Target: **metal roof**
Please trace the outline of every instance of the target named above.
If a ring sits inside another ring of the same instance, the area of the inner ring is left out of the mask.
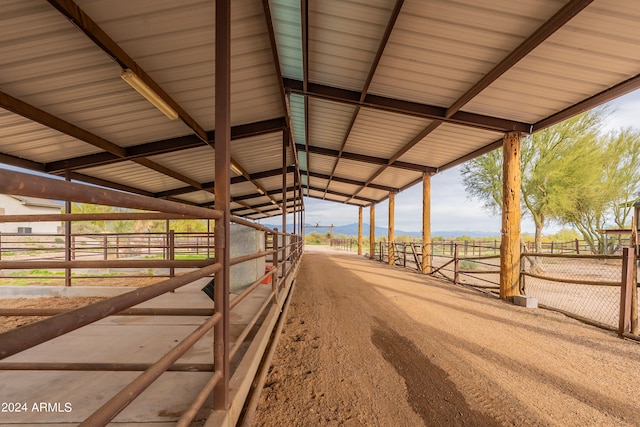
[[[539,130],[640,87],[640,3],[633,0],[535,0],[516,2],[509,0],[301,0],[236,0],[232,1],[231,83],[232,162],[240,169],[231,175],[232,210],[235,214],[256,219],[292,211],[295,183],[301,185],[306,196],[363,206],[382,201],[393,193],[419,182],[424,173],[435,174],[500,146],[504,133],[513,130],[527,133]],[[68,170],[73,180],[204,206],[213,204],[214,150],[214,0],[3,0],[0,11],[0,162],[60,176]],[[180,119],[171,121],[120,78],[121,70],[131,69],[178,113]],[[282,193],[283,164],[286,169],[285,199]]]

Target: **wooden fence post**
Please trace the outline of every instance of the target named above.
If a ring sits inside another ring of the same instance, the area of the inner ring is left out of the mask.
[[[459,248],[458,244],[454,244],[454,284],[460,283],[459,282]]]
[[[635,248],[623,248],[622,278],[621,282],[620,309],[618,335],[623,337],[624,333],[632,332],[632,318],[636,318],[636,329],[635,333],[637,334],[637,312],[632,314],[632,295],[637,285],[636,283],[635,270]]]

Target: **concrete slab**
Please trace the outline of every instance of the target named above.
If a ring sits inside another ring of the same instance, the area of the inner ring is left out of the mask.
[[[100,372],[0,371],[0,395],[3,401],[25,404],[26,411],[2,413],[0,425],[23,424],[30,423],[49,426],[58,423],[69,423],[78,424],[106,402],[116,393],[140,374],[136,372]],[[168,372],[163,375],[133,403],[117,416],[114,421],[124,423],[175,422],[180,414],[191,402],[196,391],[203,387],[211,374],[199,372]]]
[[[153,363],[206,320],[205,316],[112,316],[0,361],[0,365],[4,362],[122,363]],[[0,417],[0,426],[16,424],[24,425],[53,426],[81,422],[142,372],[32,371],[0,371],[0,401],[25,403],[27,411],[19,413],[3,413]],[[211,376],[209,372],[167,372],[114,420],[114,425],[173,425]],[[137,306],[151,308],[213,308],[213,302],[200,290],[210,279],[204,278]],[[261,285],[231,312],[231,339],[235,339],[252,319],[271,291],[271,286]],[[177,363],[213,363],[213,333],[209,332]],[[85,287],[94,292],[102,288]],[[47,410],[39,412],[41,402]],[[135,288],[116,288],[125,291],[131,291]]]

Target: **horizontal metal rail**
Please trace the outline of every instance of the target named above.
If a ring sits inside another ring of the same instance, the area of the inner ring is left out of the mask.
[[[75,362],[71,363],[55,362],[0,362],[0,370],[28,370],[65,371],[145,371],[153,365],[149,363],[89,363]],[[184,363],[172,365],[167,371],[184,372],[213,372],[213,364],[199,363]]]
[[[59,315],[20,327],[0,334],[0,360],[42,343],[119,312],[190,283],[198,279],[215,273],[221,269],[221,265],[217,263],[193,272],[188,273],[120,295],[96,302],[83,307],[72,310]]]
[[[120,316],[210,316],[214,314],[214,310],[205,308],[131,308],[112,314]],[[53,316],[70,311],[72,309],[58,308],[0,308],[0,316]]]
[[[144,212],[116,212],[112,213],[94,213],[90,214],[82,213],[60,214],[35,214],[13,215],[4,215],[0,216],[0,223],[23,222],[45,222],[82,221],[137,220],[153,220],[188,219],[200,218],[200,216],[195,216],[182,214],[168,213]]]
[[[200,218],[217,219],[223,219],[221,211],[150,197],[101,188],[33,175],[0,168],[0,193],[7,194],[51,199],[128,208],[141,210],[160,211],[167,213],[186,215]],[[91,191],[86,190],[91,187]]]
[[[62,261],[50,261],[52,260],[42,261],[35,260],[27,261],[0,261],[0,269],[9,269],[26,270],[33,269],[36,264],[41,269],[58,269],[71,268],[75,269],[82,268],[105,268],[167,268],[171,267],[176,268],[202,268],[213,264],[214,260],[146,260],[110,260]]]
[[[222,313],[216,313],[161,358],[142,374],[124,388],[85,420],[80,426],[88,427],[105,425],[114,418],[171,366],[222,319]]]

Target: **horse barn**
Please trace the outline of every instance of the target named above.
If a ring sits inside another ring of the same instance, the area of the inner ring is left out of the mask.
[[[537,276],[524,273],[520,242],[520,139],[640,88],[640,3],[632,0],[179,0],[1,0],[0,17],[0,194],[62,202],[61,213],[1,215],[2,224],[58,222],[63,232],[27,250],[0,233],[0,280],[24,270],[47,284],[0,287],[0,317],[26,320],[0,334],[0,426],[337,425],[361,426],[382,425],[559,425],[640,425],[640,414],[633,403],[640,385],[634,241],[622,253],[603,260],[581,254],[548,262],[550,267],[584,262],[608,268],[612,276],[564,280],[557,289],[573,289],[572,305],[587,289],[607,293],[610,319],[587,323],[565,315],[571,309],[553,306],[535,293]],[[436,276],[438,254],[430,236],[431,177],[497,148],[504,152],[502,235],[492,253],[485,251],[476,259],[495,259],[496,293],[460,284],[463,265],[456,250],[454,284]],[[374,233],[375,207],[388,202],[389,242],[393,242],[395,195],[414,185],[423,186],[422,241],[413,247],[414,271],[399,267],[400,251],[391,243],[381,250],[362,241]],[[316,249],[303,246],[306,198],[316,198],[359,207],[358,252]],[[161,233],[79,234],[74,226],[89,221],[161,221],[167,225]],[[171,223],[197,219],[208,228],[196,236],[171,229]],[[84,299],[81,305],[14,306],[37,297],[56,302]],[[72,213],[72,203],[114,207],[107,212]],[[124,277],[119,286],[99,286],[104,276]],[[283,226],[273,230],[256,221],[272,217]],[[369,215],[371,230],[363,230],[363,217]]]

